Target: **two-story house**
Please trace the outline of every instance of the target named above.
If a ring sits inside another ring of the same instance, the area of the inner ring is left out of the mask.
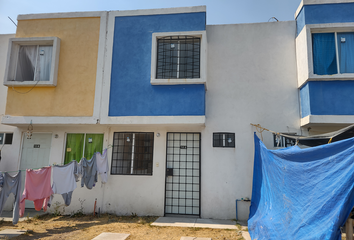
[[[293,21],[244,24],[206,25],[206,10],[205,6],[180,8],[123,11],[41,14],[19,15],[16,36],[9,40],[7,56],[1,56],[4,66],[4,84],[7,88],[6,108],[1,124],[12,127],[13,141],[11,150],[4,147],[0,171],[8,171],[46,166],[53,163],[62,164],[85,157],[90,159],[94,152],[107,152],[110,171],[108,182],[102,186],[99,182],[92,190],[79,187],[74,192],[71,205],[65,208],[65,213],[70,213],[83,207],[85,212],[92,212],[95,199],[101,212],[109,212],[121,215],[135,213],[139,215],[192,215],[204,218],[234,219],[236,210],[235,199],[251,198],[253,158],[253,128],[249,123],[256,123],[279,132],[303,134],[308,131],[323,132],[352,123],[350,65],[350,46],[343,46],[350,41],[351,17],[353,1],[329,1],[325,4],[308,0],[301,3]],[[248,219],[249,202],[239,202],[238,219]],[[264,132],[260,135],[268,148],[274,148],[273,134]],[[55,197],[53,202],[61,202],[61,197]]]
[[[332,131],[347,125],[354,123],[354,97],[352,93],[354,89],[354,64],[353,60],[354,52],[354,14],[354,1],[347,1],[343,0],[335,1],[319,1],[303,0],[295,14],[297,27],[296,36],[296,48],[297,64],[298,86],[300,94],[301,116],[301,127],[307,130],[310,135]]]

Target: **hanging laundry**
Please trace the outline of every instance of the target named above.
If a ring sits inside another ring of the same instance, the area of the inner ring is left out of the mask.
[[[53,182],[52,187],[53,193],[48,204],[49,208],[55,193],[56,194],[61,194],[64,200],[66,206],[69,206],[71,202],[73,190],[74,191],[78,185],[75,183],[79,181],[78,176],[79,178],[78,171],[78,164],[75,160],[63,166],[59,166],[57,165],[53,166]]]
[[[54,193],[51,187],[51,166],[47,167],[44,167],[38,170],[34,170],[28,169],[26,171],[25,186],[20,203],[20,217],[24,217],[25,205],[25,200],[30,200],[34,202],[35,210],[40,211],[43,205],[43,210],[46,211],[47,209],[47,205],[51,195]]]
[[[109,169],[108,162],[107,153],[107,149],[105,149],[102,156],[101,153],[97,152],[96,155],[97,166],[97,170],[101,177],[101,181],[102,183],[106,183],[108,180],[108,173]]]
[[[13,224],[17,224],[19,219],[19,203],[21,195],[21,171],[19,171],[17,175],[11,177],[8,173],[0,174],[0,182],[1,186],[0,195],[0,216],[1,216],[3,209],[4,206],[11,192],[12,193],[14,194],[15,200],[13,210]]]
[[[82,174],[81,183],[81,187],[84,187],[85,184],[88,189],[92,189],[97,181],[97,169],[96,154],[94,154],[92,158],[89,160],[85,159],[87,158],[82,158],[80,161],[79,166],[81,169]]]

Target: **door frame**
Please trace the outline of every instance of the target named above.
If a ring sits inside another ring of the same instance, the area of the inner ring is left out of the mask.
[[[200,217],[201,215],[201,158],[202,160],[201,149],[202,145],[201,144],[201,132],[166,132],[166,144],[165,151],[166,149],[165,160],[165,172],[164,179],[165,183],[164,196],[164,206],[163,204],[164,212],[164,216],[166,216],[166,198],[167,171],[167,157],[168,151],[167,153],[168,141],[168,135],[169,133],[192,134],[199,134],[199,215],[191,214],[171,214],[167,213],[167,214],[171,215],[184,216],[191,217],[195,216],[196,217]]]
[[[23,146],[25,138],[26,131],[21,131],[21,138],[19,148],[19,154],[18,163],[18,167],[17,169],[21,170],[20,168],[21,166],[21,162],[23,150]],[[47,131],[43,132],[31,132],[37,134],[39,133],[40,134],[44,133],[43,134],[47,133],[48,135],[49,133],[52,134],[52,138],[53,136],[53,132],[50,132]],[[51,153],[52,147],[52,140],[51,138],[51,144],[50,151]],[[50,155],[50,153],[48,154]]]

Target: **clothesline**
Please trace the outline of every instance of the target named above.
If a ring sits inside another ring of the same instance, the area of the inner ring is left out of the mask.
[[[28,169],[19,169],[21,170],[9,171],[0,171],[0,173],[9,173],[22,171],[26,171]],[[67,164],[53,164],[51,165],[47,165],[50,166],[62,166]],[[32,170],[37,170],[45,167],[38,167],[40,168],[29,168]],[[75,161],[74,159],[73,161]],[[48,166],[44,166],[46,167]]]
[[[14,176],[7,174],[0,173],[0,215],[5,202],[10,194],[13,193],[15,197],[13,212],[13,224],[17,224],[19,217],[24,217],[25,207],[25,200],[33,201],[35,210],[40,211],[43,207],[43,211],[46,211],[47,207],[50,207],[54,194],[61,194],[65,204],[65,206],[69,206],[73,195],[73,191],[77,188],[78,183],[81,177],[81,187],[87,186],[85,187],[90,190],[95,187],[98,180],[98,175],[100,175],[102,187],[108,180],[109,167],[106,148],[102,155],[100,152],[94,152],[91,159],[81,158],[80,162],[73,160],[69,163],[65,164],[54,164],[40,168],[37,172],[26,170],[25,173],[26,173],[23,192],[21,197],[21,189],[23,174],[18,174]]]
[[[10,171],[1,171],[0,169],[0,173],[10,173],[22,171],[26,171],[28,169],[18,169],[20,170]],[[108,150],[108,149],[113,147],[113,145],[109,144],[107,148],[104,149],[103,154]],[[62,166],[67,165],[65,164],[57,164],[55,163],[51,165],[47,165],[50,166]],[[40,167],[36,168],[29,168],[33,170],[37,170],[43,168],[43,167]],[[96,153],[98,152],[94,152],[94,154]],[[71,161],[75,161],[77,160],[73,160]],[[69,163],[66,164],[70,164],[71,163]],[[46,167],[48,166],[43,166]]]

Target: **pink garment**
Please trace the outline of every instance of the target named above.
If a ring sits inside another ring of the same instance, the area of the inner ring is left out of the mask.
[[[46,211],[47,209],[47,204],[50,198],[53,193],[51,186],[51,166],[47,167],[44,167],[38,170],[34,170],[28,169],[26,171],[25,186],[20,203],[20,217],[24,217],[25,205],[25,199],[29,200],[34,201],[35,210],[40,211],[43,205],[43,210]]]

